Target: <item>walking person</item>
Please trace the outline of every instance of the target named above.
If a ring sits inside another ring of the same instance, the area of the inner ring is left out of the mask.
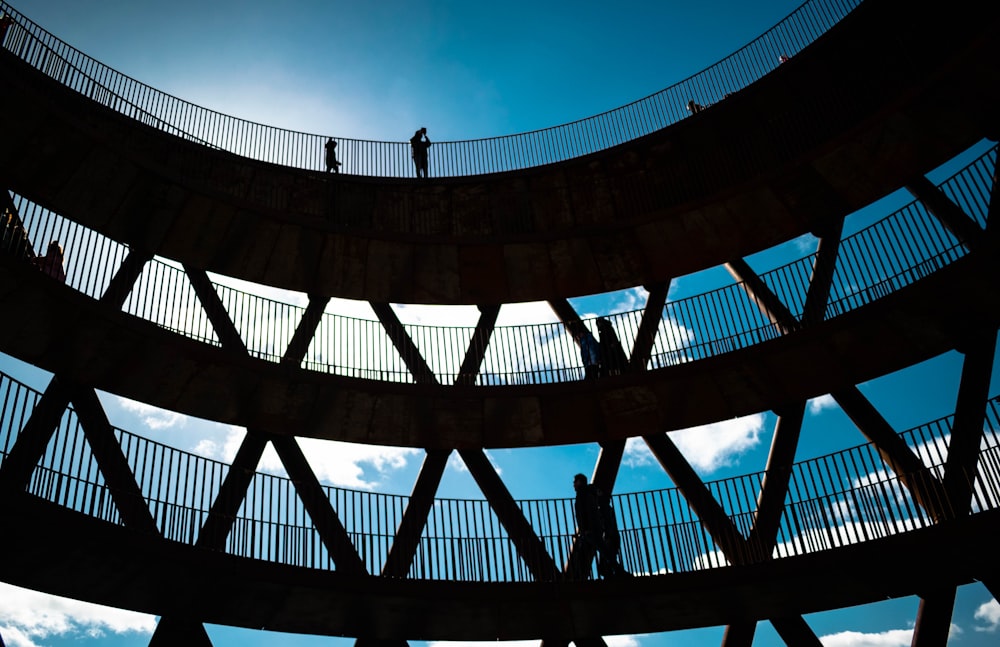
[[[325,144],[325,153],[326,171],[328,172],[339,173],[339,169],[342,164],[337,160],[336,153],[337,142],[330,137]]]
[[[621,563],[619,554],[620,540],[617,524],[609,496],[605,495],[596,485],[588,484],[586,476],[578,473],[574,476],[573,485],[576,495],[574,508],[577,526],[577,536],[598,556],[598,573],[605,579],[628,575]]]

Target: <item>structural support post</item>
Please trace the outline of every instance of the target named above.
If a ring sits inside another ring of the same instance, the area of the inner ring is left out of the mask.
[[[123,453],[109,421],[97,395],[93,389],[73,385],[71,398],[92,453],[105,479],[106,484],[126,526],[130,528],[159,535],[159,530],[136,480],[134,474]]]
[[[906,186],[907,190],[927,208],[928,212],[939,220],[943,226],[947,229],[971,252],[982,249],[984,241],[984,233],[977,223],[960,209],[942,190],[937,187],[924,176],[918,176],[910,181]]]
[[[0,493],[11,493],[24,491],[28,486],[33,472],[43,455],[70,401],[70,389],[54,376],[34,408],[27,422],[18,435],[17,440],[6,458],[0,466]]]
[[[947,644],[952,621],[953,612],[957,589],[953,587],[922,596],[919,605],[913,635],[911,642],[911,647],[938,647]]]
[[[483,492],[521,557],[537,581],[552,581],[556,579],[559,572],[552,558],[499,477],[483,450],[459,450],[459,452],[469,471]]]
[[[451,450],[428,450],[411,494],[409,502],[398,527],[382,570],[382,576],[402,578],[407,576],[420,542],[420,538],[434,503],[435,495],[446,467]]]
[[[663,316],[663,312],[668,294],[671,280],[647,286],[648,295],[646,304],[629,359],[629,369],[633,371],[645,370],[651,358],[651,354]]]

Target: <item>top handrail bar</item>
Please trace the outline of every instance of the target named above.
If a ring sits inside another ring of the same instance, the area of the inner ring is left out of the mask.
[[[518,170],[563,161],[601,151],[655,132],[685,118],[688,100],[706,107],[753,83],[779,65],[779,56],[794,56],[860,5],[862,0],[807,0],[784,19],[724,59],[668,87],[624,105],[574,121],[535,130],[480,139],[434,142],[429,169],[433,177],[456,177]],[[344,173],[377,177],[413,177],[409,142],[376,141],[309,133],[264,125],[204,108],[150,87],[103,64],[55,37],[4,1],[0,0],[0,12],[11,17],[14,24],[0,36],[0,44],[30,65],[71,88],[116,111],[158,129],[210,147],[265,162],[313,170],[323,170],[323,145],[329,137],[339,142],[338,155]]]

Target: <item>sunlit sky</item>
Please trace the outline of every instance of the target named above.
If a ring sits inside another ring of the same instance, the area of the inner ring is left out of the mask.
[[[100,61],[151,86],[207,108],[254,121],[310,133],[403,142],[421,125],[436,140],[459,140],[521,132],[585,117],[637,99],[690,76],[750,41],[799,6],[793,0],[670,2],[480,2],[419,0],[355,3],[292,0],[282,3],[216,1],[159,3],[142,0],[23,0],[12,5],[58,37]],[[0,634],[8,647],[146,646],[156,618],[59,599],[0,584]],[[952,353],[859,387],[898,431],[953,413],[962,356]],[[411,490],[423,452],[302,440],[302,446],[322,482],[403,495]],[[712,480],[763,469],[776,417],[767,412],[672,436],[703,479]],[[231,461],[243,431],[100,394],[113,425],[201,454]],[[493,451],[488,454],[515,498],[571,497],[571,475],[592,472],[599,447],[589,446]],[[826,647],[901,647],[909,644],[919,599],[905,598],[868,606],[810,615],[805,618]],[[1000,637],[1000,607],[981,585],[960,588],[953,619],[952,643],[974,647],[995,645]],[[798,458],[809,458],[865,441],[828,396],[809,403]],[[345,639],[294,636],[207,626],[215,647],[267,645],[326,647],[353,644]],[[640,443],[630,443],[615,491],[624,492],[671,486],[669,479]],[[610,647],[684,647],[720,644],[723,627],[659,635],[608,637]],[[644,305],[644,290],[572,300],[581,315],[631,310]],[[409,306],[398,310],[402,320],[475,324],[476,311]],[[692,295],[732,281],[724,271],[716,269],[674,281],[671,298]],[[816,241],[806,238],[749,259],[754,268],[766,270],[809,252]],[[479,491],[458,460],[453,460],[441,485],[441,495],[479,498]],[[500,323],[553,321],[555,317],[545,303],[503,308]],[[0,355],[0,370],[43,391],[49,374]],[[910,200],[906,195],[891,197],[847,222],[851,231]],[[784,645],[768,623],[758,625],[755,647]],[[337,302],[331,308],[365,314],[367,305]],[[280,471],[276,456],[268,451],[260,468]],[[302,297],[253,288],[286,301]],[[990,395],[1000,392],[995,378]]]

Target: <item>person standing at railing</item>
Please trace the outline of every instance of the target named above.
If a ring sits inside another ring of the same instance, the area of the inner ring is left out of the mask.
[[[339,169],[341,164],[336,157],[336,152],[337,142],[330,137],[325,144],[325,155],[326,171],[329,172],[339,173]]]
[[[427,136],[427,130],[425,126],[416,131],[414,135],[410,140],[412,156],[415,166],[417,178],[428,178],[428,150],[432,143]]]
[[[608,319],[601,317],[596,321],[599,335],[600,376],[605,377],[622,374],[625,370],[628,362],[624,350],[612,325]]]
[[[706,107],[696,102],[692,98],[687,105],[687,109],[691,114],[695,114],[704,110]]]
[[[586,476],[578,473],[574,476],[573,485],[576,495],[574,507],[577,527],[577,537],[592,551],[598,556],[598,572],[605,579],[629,575],[620,562],[619,553],[620,540],[617,525],[610,499],[596,485],[588,484]]]
[[[0,19],[0,46],[2,46],[7,32],[9,28],[13,23],[13,20],[10,15],[4,14]]]
[[[592,380],[599,377],[600,363],[600,344],[590,331],[580,323],[580,330],[574,333],[574,339],[579,345],[581,356],[581,360],[584,366],[584,380]]]
[[[65,282],[66,275],[63,263],[64,258],[62,248],[57,241],[53,240],[49,244],[45,255],[33,258],[32,262],[38,269],[59,281]]]

